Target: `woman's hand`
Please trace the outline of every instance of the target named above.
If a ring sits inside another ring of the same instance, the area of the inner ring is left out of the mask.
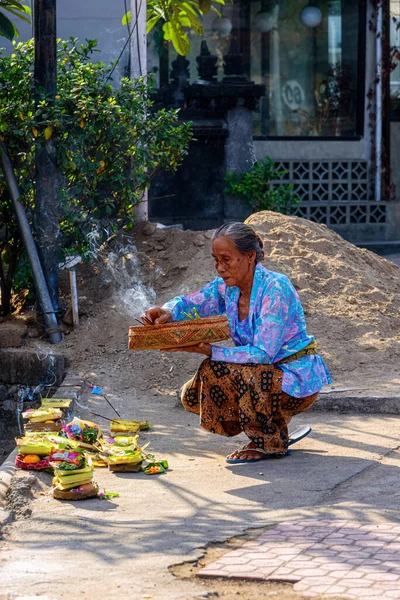
[[[201,344],[189,346],[177,348],[172,348],[161,350],[167,352],[190,352],[202,354],[212,357],[212,348],[211,344],[207,343],[199,343]]]
[[[162,308],[158,306],[154,306],[149,309],[142,314],[140,318],[144,324],[151,324],[153,325],[166,323],[171,320],[172,316],[172,310]]]

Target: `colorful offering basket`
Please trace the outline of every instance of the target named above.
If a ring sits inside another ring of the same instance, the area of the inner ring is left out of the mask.
[[[218,317],[201,318],[183,321],[171,322],[159,325],[143,326],[133,326],[129,328],[129,341],[128,348],[131,350],[158,350],[183,347],[205,343],[212,343],[229,339],[230,335],[228,321],[225,316],[216,316]]]
[[[72,421],[63,427],[65,433],[69,439],[78,441],[80,447],[90,449],[97,450],[96,444],[102,436],[102,432],[99,426],[95,423],[74,417]]]
[[[30,455],[26,456],[21,454],[18,454],[15,460],[15,467],[20,469],[31,470],[47,470],[52,469],[49,458],[45,458],[38,456],[36,456],[37,460],[33,461],[32,459],[35,455]]]

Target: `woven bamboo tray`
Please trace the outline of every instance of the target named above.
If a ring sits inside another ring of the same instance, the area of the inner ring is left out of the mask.
[[[228,322],[226,316],[217,316],[208,318],[196,319],[184,321],[170,322],[161,325],[143,326],[133,326],[129,328],[129,341],[128,348],[131,350],[158,350],[183,347],[205,343],[211,343],[226,340],[230,337]]]

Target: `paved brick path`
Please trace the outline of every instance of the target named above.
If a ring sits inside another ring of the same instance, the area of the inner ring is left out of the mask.
[[[199,577],[221,577],[276,581],[294,583],[294,590],[307,597],[326,596],[339,596],[345,598],[359,598],[400,599],[400,523],[371,523],[351,521],[310,519],[306,520],[284,522],[236,550],[226,554],[200,571]]]

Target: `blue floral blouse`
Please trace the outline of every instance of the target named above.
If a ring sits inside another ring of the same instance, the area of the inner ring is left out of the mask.
[[[179,296],[167,302],[163,307],[172,310],[172,321],[187,320],[186,314],[195,307],[201,318],[226,314],[235,347],[212,346],[212,360],[243,364],[248,363],[273,364],[303,349],[313,341],[315,337],[307,335],[305,319],[299,296],[288,278],[284,275],[270,271],[258,263],[255,269],[248,318],[242,321],[238,320],[238,302],[240,295],[240,288],[227,286],[222,279],[218,277],[199,291],[185,296]],[[282,390],[291,396],[304,397],[317,393],[324,385],[332,382],[331,376],[321,356],[316,353],[278,366],[283,372]]]

